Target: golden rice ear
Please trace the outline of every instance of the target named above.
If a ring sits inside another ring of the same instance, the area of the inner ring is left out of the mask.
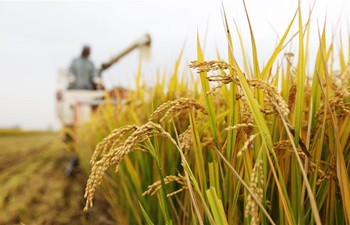
[[[258,160],[254,165],[254,167],[250,177],[250,182],[249,187],[251,190],[257,197],[260,202],[262,202],[263,198],[263,193],[264,177],[262,164],[263,162],[262,160]],[[251,217],[251,224],[257,225],[260,224],[260,220],[261,220],[259,213],[259,207],[255,201],[254,202],[250,194],[248,194],[246,207],[245,210],[245,214],[244,212],[245,217]]]
[[[260,79],[256,79],[252,78],[254,79],[247,80],[248,84],[252,87],[262,90],[265,94],[266,101],[269,102],[276,102],[284,117],[287,117],[289,113],[290,112],[287,104],[284,100],[282,96],[278,93],[277,87],[276,87],[272,85],[267,82]],[[272,104],[272,107],[276,108],[275,107],[275,104]],[[276,114],[277,114],[277,110],[275,108]]]
[[[106,155],[109,151],[113,149],[117,146],[124,135],[130,131],[138,129],[136,125],[128,125],[126,126],[121,128],[117,128],[110,133],[107,137],[103,139],[103,141],[98,144],[92,156],[91,155],[90,163],[93,167],[99,155],[101,152],[101,156]]]
[[[188,110],[192,108],[193,108],[200,111],[201,113],[206,114],[207,114],[206,109],[201,105],[194,100],[186,98],[180,98],[175,100],[166,102],[164,103],[155,110],[151,115],[149,121],[153,121],[157,120],[160,115],[163,114],[165,115],[160,119],[160,123],[164,122],[167,118],[171,118],[177,116],[181,112],[184,110]]]
[[[180,174],[177,175],[179,176],[166,176],[163,181],[164,181],[164,184],[168,184],[172,182],[175,182],[181,185],[182,187],[176,191],[175,191],[171,193],[167,194],[167,197],[170,197],[179,193],[183,191],[188,189],[188,184],[185,177]],[[148,186],[148,190],[146,191],[142,194],[143,196],[148,195],[153,195],[155,194],[161,189],[162,183],[161,181],[157,181],[152,184]],[[192,185],[191,183],[190,185]]]
[[[123,128],[115,130],[111,135],[101,142],[101,147],[99,144],[96,153],[100,150],[102,146],[107,147],[113,147],[107,140],[114,139],[114,138],[118,140],[119,136],[131,130],[136,130],[118,147],[114,149],[107,149],[108,153],[103,155],[101,159],[94,163],[92,168],[91,173],[88,179],[85,191],[84,198],[86,198],[86,203],[84,211],[86,211],[93,206],[93,200],[97,186],[101,184],[103,176],[107,169],[113,165],[116,165],[115,173],[117,173],[119,169],[121,162],[125,156],[136,149],[138,151],[137,145],[149,140],[149,137],[157,135],[169,139],[176,147],[177,145],[176,141],[172,138],[170,134],[165,131],[160,125],[150,121],[145,124],[139,127],[135,125],[131,126],[127,126]],[[155,153],[149,152],[153,155]]]

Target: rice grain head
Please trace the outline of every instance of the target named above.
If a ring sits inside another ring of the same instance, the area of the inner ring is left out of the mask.
[[[263,192],[264,178],[263,173],[262,160],[258,160],[255,164],[251,175],[251,181],[249,187],[252,191],[257,197],[260,202],[262,201],[263,197]],[[252,218],[251,223],[252,225],[256,225],[260,224],[259,206],[257,204],[252,198],[250,194],[248,194],[247,200],[247,204],[245,210],[245,217],[247,217],[251,216]]]
[[[261,80],[262,79],[252,78],[254,79],[249,79],[247,80],[248,84],[252,87],[257,88],[261,90],[265,93],[266,102],[267,102],[271,103],[271,106],[275,109],[276,113],[278,111],[274,108],[276,107],[273,103],[275,101],[279,107],[284,117],[288,116],[289,112],[290,112],[287,104],[282,97],[278,92],[277,88],[274,86],[265,81]]]
[[[171,118],[177,115],[183,111],[184,110],[194,108],[204,114],[207,114],[206,109],[201,105],[194,100],[186,98],[181,98],[175,100],[166,102],[159,106],[151,115],[149,121],[153,121],[157,120],[160,116],[162,114],[165,112],[164,116],[160,119],[161,123],[165,121],[166,119],[170,117]]]
[[[164,184],[168,184],[172,182],[175,182],[183,186],[179,189],[171,193],[167,194],[167,197],[170,197],[181,192],[182,191],[188,189],[188,185],[185,177],[180,174],[177,175],[179,176],[167,176],[163,179],[164,183]],[[155,194],[162,188],[162,183],[161,181],[157,181],[151,185],[148,186],[148,190],[143,193],[142,196],[148,195],[149,194],[153,196]]]
[[[97,186],[101,184],[102,178],[105,172],[110,166],[115,165],[116,167],[115,172],[117,173],[119,169],[120,164],[124,156],[133,151],[139,149],[139,145],[146,141],[150,137],[155,135],[164,137],[168,139],[177,147],[176,141],[172,138],[170,134],[165,131],[160,125],[150,121],[145,124],[139,127],[135,125],[129,126],[123,129],[121,129],[119,133],[124,133],[131,130],[136,129],[125,141],[125,142],[119,145],[116,148],[107,150],[107,154],[103,155],[101,159],[95,162],[93,160],[93,164],[90,176],[89,176],[85,190],[84,198],[86,198],[86,204],[83,211],[87,211],[89,207],[93,207],[93,199]],[[117,131],[114,131],[109,138],[111,141],[114,136],[120,137],[116,135]],[[114,146],[105,140],[101,142],[106,144],[104,146]],[[102,145],[97,149],[100,150]]]

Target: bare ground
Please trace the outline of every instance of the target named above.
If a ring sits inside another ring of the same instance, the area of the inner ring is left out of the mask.
[[[99,213],[97,210],[86,213],[82,211],[85,202],[83,197],[86,180],[86,176],[77,168],[74,172],[73,176],[69,177],[65,176],[65,171],[70,153],[64,149],[64,145],[55,133],[31,132],[4,133],[0,131],[0,224],[81,224],[103,224],[103,213]]]

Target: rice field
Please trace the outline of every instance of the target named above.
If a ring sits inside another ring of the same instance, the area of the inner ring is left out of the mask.
[[[0,130],[0,208],[0,224],[90,224],[104,224],[104,214],[99,211],[102,207],[97,208],[90,213],[83,213],[82,209],[84,205],[84,201],[83,197],[86,178],[78,169],[74,172],[74,177],[66,177],[65,172],[68,160],[69,154],[61,139],[59,134],[51,132],[35,132],[15,130]],[[99,214],[99,216],[90,216],[93,214]]]
[[[7,164],[1,164],[1,181],[11,178],[2,189],[0,199],[0,215],[7,215],[7,221],[0,222],[49,224],[76,221],[80,224],[350,224],[350,93],[350,36],[344,44],[340,38],[326,39],[327,27],[321,27],[319,40],[309,40],[310,20],[301,17],[299,8],[265,64],[259,62],[253,27],[249,30],[253,57],[248,58],[244,46],[233,46],[233,38],[243,43],[240,31],[223,17],[227,40],[227,53],[213,57],[203,55],[200,33],[197,38],[197,58],[187,63],[186,73],[181,71],[182,53],[181,51],[171,74],[158,74],[157,79],[152,85],[143,82],[141,60],[135,82],[137,88],[128,94],[128,99],[116,104],[107,93],[105,103],[100,105],[90,122],[78,125],[73,132],[76,141],[72,144],[79,157],[78,178],[68,181],[59,176],[69,155],[57,148],[68,148],[48,134],[35,138],[23,139],[30,148],[22,151],[21,143],[11,135],[0,138],[6,151],[1,152],[1,160],[7,159]],[[320,42],[316,58],[308,58],[309,41]],[[70,190],[69,203],[62,203],[63,189]],[[288,46],[296,42],[298,46],[297,51],[290,53]],[[58,191],[47,197],[45,190],[50,187]],[[27,188],[33,195],[26,200],[19,193],[28,193]],[[70,203],[66,216],[58,213]],[[30,211],[44,215],[39,221]],[[13,160],[6,157],[17,151]],[[293,26],[297,28],[297,33],[290,32]],[[242,56],[243,61],[237,61],[237,54]],[[310,74],[308,67],[314,68]]]
[[[109,214],[117,224],[350,224],[350,218],[350,153],[349,129],[350,99],[350,48],[345,48],[341,39],[326,40],[327,28],[321,28],[319,40],[309,40],[310,20],[302,17],[299,8],[265,64],[259,63],[253,28],[249,27],[253,57],[248,59],[244,46],[232,46],[234,37],[242,42],[242,37],[238,29],[231,29],[226,18],[223,18],[227,37],[227,54],[206,59],[202,52],[200,33],[197,38],[197,58],[188,63],[189,75],[180,75],[181,52],[171,77],[159,75],[155,84],[149,85],[142,81],[142,64],[136,79],[136,89],[125,104],[113,104],[107,100],[100,108],[90,123],[82,125],[77,129],[78,147],[83,169],[89,175],[85,191],[86,204],[84,210],[88,212],[96,206],[95,196],[98,192],[108,204]],[[309,41],[319,41],[318,55],[313,59],[308,59]],[[287,51],[289,45],[295,41],[299,44],[296,52]],[[238,53],[243,57],[242,63],[235,60]],[[298,33],[290,33],[293,26],[297,27]],[[308,65],[314,68],[311,74],[307,70]],[[338,50],[335,45],[342,46]],[[347,43],[350,47],[350,37]]]

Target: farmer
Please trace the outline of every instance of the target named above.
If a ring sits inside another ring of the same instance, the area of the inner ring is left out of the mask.
[[[90,91],[98,89],[102,89],[101,79],[100,79],[96,70],[91,60],[88,59],[91,51],[89,46],[84,46],[80,57],[74,59],[71,64],[69,69],[68,84],[68,90],[86,90]],[[71,154],[68,165],[66,169],[66,175],[71,176],[74,169],[78,164],[78,158],[72,146],[70,148]],[[67,132],[64,139],[65,142],[71,145],[74,142],[73,137],[70,133]],[[74,125],[73,124],[66,126],[74,131]]]
[[[69,83],[68,89],[73,90],[92,90],[97,89],[97,87],[101,85],[101,81],[93,64],[88,58],[90,54],[90,47],[88,46],[84,46],[82,51],[81,56],[73,60],[70,66],[69,71],[69,75],[68,79]]]

